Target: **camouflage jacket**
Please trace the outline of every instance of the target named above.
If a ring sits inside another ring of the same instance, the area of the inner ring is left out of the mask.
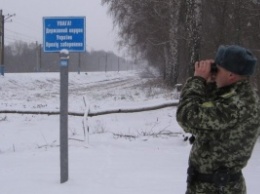
[[[227,167],[233,172],[237,172],[245,167],[252,153],[253,148],[259,134],[260,118],[260,103],[259,98],[250,84],[248,80],[241,81],[229,86],[218,89],[212,95],[207,95],[207,87],[204,79],[197,77],[189,78],[182,91],[177,113],[177,121],[184,130],[184,131],[195,135],[196,139],[192,147],[189,160],[190,165],[194,167],[201,173],[212,173],[220,167]]]

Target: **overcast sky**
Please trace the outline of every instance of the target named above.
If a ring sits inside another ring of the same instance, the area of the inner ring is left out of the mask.
[[[0,9],[2,9],[4,15],[11,14],[17,14],[12,18],[12,22],[5,22],[5,44],[13,43],[16,40],[20,40],[28,42],[43,42],[43,23],[42,18],[49,16],[86,16],[86,30],[87,50],[103,50],[119,53],[115,44],[116,40],[116,31],[113,30],[112,18],[107,13],[107,7],[101,5],[101,0],[0,0]]]

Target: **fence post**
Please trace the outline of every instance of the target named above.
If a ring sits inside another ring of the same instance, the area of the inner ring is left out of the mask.
[[[85,106],[85,110],[83,119],[84,131],[84,140],[85,144],[89,144],[89,126],[88,119],[88,115],[90,111],[90,107],[86,102],[85,97],[83,97],[84,102]]]

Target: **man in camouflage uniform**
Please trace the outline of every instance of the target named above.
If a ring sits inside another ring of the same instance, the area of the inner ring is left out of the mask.
[[[177,113],[177,121],[185,131],[194,135],[195,139],[190,153],[186,194],[246,194],[246,185],[241,171],[246,165],[252,153],[253,148],[259,135],[260,117],[260,103],[259,98],[250,84],[248,78],[253,74],[256,63],[256,59],[248,49],[235,45],[228,46],[220,46],[217,52],[215,61],[211,60],[205,60],[195,63],[195,69],[194,76],[188,79],[182,91]],[[207,81],[212,74],[211,67],[214,62],[217,66],[217,70],[215,74],[215,80],[217,87],[213,94],[207,96]]]

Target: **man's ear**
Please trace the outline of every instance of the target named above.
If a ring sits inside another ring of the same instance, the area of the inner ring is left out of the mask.
[[[236,79],[236,74],[229,72],[229,73],[228,77],[230,81],[235,81]]]
[[[229,80],[232,82],[237,81],[239,76],[238,75],[231,72],[229,74]]]

